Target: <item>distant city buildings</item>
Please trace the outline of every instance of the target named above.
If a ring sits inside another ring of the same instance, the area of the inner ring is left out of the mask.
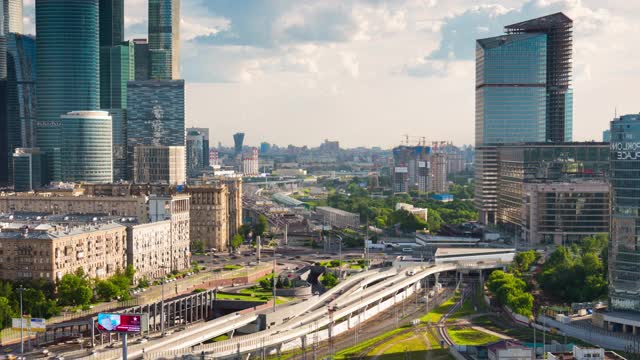
[[[259,166],[258,149],[253,146],[248,154],[243,155],[242,162],[242,174],[246,176],[254,176],[259,175],[260,171],[259,170]]]
[[[360,215],[355,213],[351,213],[346,211],[331,207],[325,206],[320,206],[315,209],[317,213],[326,225],[333,226],[340,228],[358,228],[360,225]]]
[[[244,138],[245,134],[241,132],[233,134],[234,146],[234,156],[238,156],[238,155],[242,154],[244,142]]]
[[[15,191],[30,191],[39,188],[44,185],[42,177],[43,173],[42,168],[44,167],[42,154],[40,152],[39,148],[16,148],[13,157],[13,182]]]

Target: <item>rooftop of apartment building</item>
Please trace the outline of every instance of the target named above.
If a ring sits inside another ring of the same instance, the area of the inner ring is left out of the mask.
[[[0,238],[5,239],[29,239],[50,240],[65,237],[94,232],[117,229],[125,229],[124,225],[116,223],[100,223],[76,225],[69,226],[65,224],[47,223],[22,223],[17,222],[13,223],[0,223]]]

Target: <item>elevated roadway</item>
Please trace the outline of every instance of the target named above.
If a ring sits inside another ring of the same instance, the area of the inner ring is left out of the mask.
[[[295,348],[304,347],[313,340],[326,340],[348,330],[407,298],[421,288],[424,280],[428,277],[451,271],[473,271],[505,267],[505,263],[480,262],[482,263],[453,263],[405,268],[400,271],[394,268],[383,271],[369,271],[352,277],[309,303],[308,311],[298,311],[299,316],[294,316],[282,325],[277,325],[250,335],[239,336],[212,344],[198,345],[203,341],[201,337],[186,339],[173,347],[167,343],[158,351],[145,354],[145,358],[170,358],[185,354],[210,354],[222,358],[239,354],[257,351],[264,348],[272,350],[283,351]],[[365,278],[373,276],[382,281],[376,284],[372,281],[365,281],[370,287],[363,286]],[[211,339],[213,333],[209,332],[206,336]]]

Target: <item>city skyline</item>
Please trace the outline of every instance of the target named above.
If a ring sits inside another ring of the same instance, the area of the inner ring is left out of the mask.
[[[323,2],[321,7],[306,3],[276,2],[265,4],[240,4],[221,1],[208,2],[183,0],[181,31],[181,76],[187,83],[186,125],[212,128],[211,144],[232,145],[232,134],[241,131],[247,132],[247,143],[253,145],[265,141],[283,146],[290,144],[315,146],[326,138],[339,140],[344,147],[377,146],[388,148],[398,144],[406,132],[428,137],[435,132],[459,145],[473,143],[473,89],[468,85],[473,76],[474,39],[500,34],[504,25],[564,10],[574,21],[574,140],[598,140],[615,113],[636,113],[627,84],[640,74],[631,67],[636,49],[623,45],[637,27],[633,22],[640,14],[622,1],[608,2],[607,7],[596,1],[528,1],[523,5],[513,1],[485,2],[478,7],[466,1],[436,2],[399,1],[384,5],[371,2]],[[147,37],[147,0],[128,0],[125,9],[125,39]],[[26,32],[32,32],[33,1],[25,1]],[[447,118],[449,126],[442,126],[438,118]],[[263,22],[255,21],[263,13]]]

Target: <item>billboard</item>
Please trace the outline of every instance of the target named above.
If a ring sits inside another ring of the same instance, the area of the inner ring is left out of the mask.
[[[102,331],[134,333],[135,332],[148,331],[148,314],[128,314],[106,313],[99,313],[97,319],[97,328]]]
[[[46,329],[46,320],[42,318],[35,318],[23,317],[22,319],[18,318],[12,318],[12,328],[16,330],[20,330],[21,328],[26,331],[37,332],[44,332]]]

